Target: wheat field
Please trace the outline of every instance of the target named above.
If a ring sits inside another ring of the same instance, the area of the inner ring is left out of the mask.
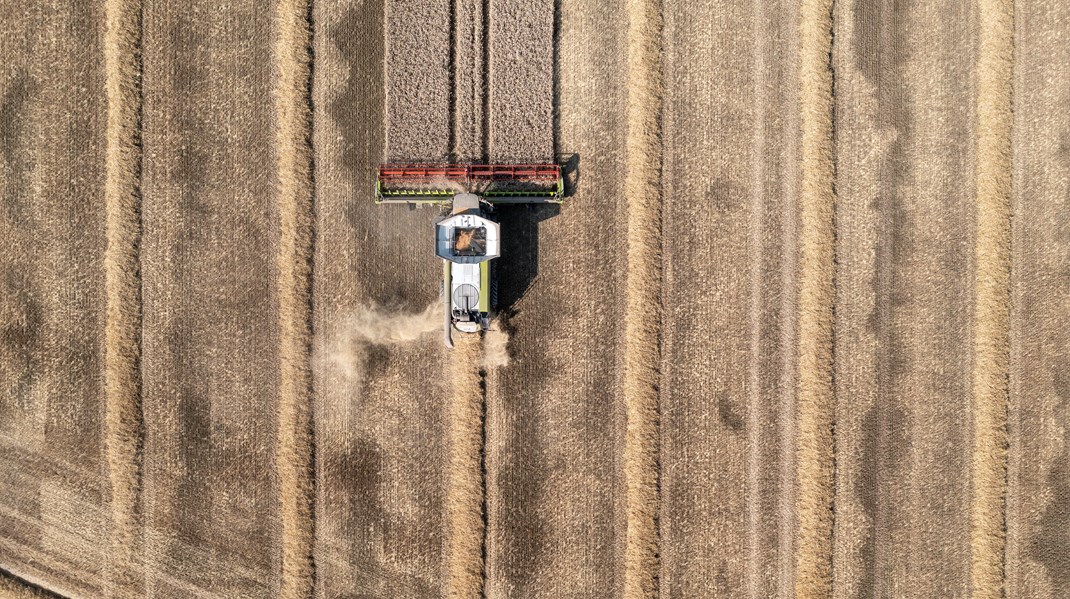
[[[662,1],[656,0],[294,0],[162,3],[116,0],[53,5],[0,2],[0,597],[649,598],[1065,597],[1070,595],[1070,121],[1070,7],[1056,0],[941,3],[884,0]],[[493,330],[443,348],[432,209],[374,205],[375,166],[382,161],[557,162],[565,166],[568,196],[561,208],[501,206],[500,311]]]

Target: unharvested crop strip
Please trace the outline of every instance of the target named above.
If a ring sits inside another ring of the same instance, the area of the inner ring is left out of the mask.
[[[551,63],[552,68],[552,150],[555,161],[561,152],[561,81],[560,48],[562,17],[562,11],[561,0],[553,0],[552,55]]]
[[[627,215],[627,272],[624,323],[625,327],[623,393],[625,406],[624,475],[626,486],[624,568],[624,595],[627,599],[653,597],[657,588],[658,552],[659,462],[658,384],[659,380],[661,308],[649,298],[661,296],[661,191],[662,155],[661,122],[663,88],[661,65],[662,8],[660,0],[629,0],[628,8],[626,171],[624,186]]]
[[[104,196],[106,227],[106,246],[104,258],[106,308],[104,374],[106,457],[111,494],[112,535],[108,577],[112,595],[131,596],[141,594],[141,582],[135,564],[140,533],[141,455],[143,444],[140,369],[141,339],[141,277],[139,257],[141,238],[140,178],[141,174],[140,124],[141,114],[141,5],[139,0],[106,0],[105,7],[104,57],[107,116]]]
[[[458,19],[458,11],[461,10],[459,0],[449,0],[449,20],[448,43],[449,50],[448,67],[448,102],[447,111],[449,120],[447,130],[448,139],[446,145],[450,162],[456,161],[458,154],[458,140],[457,129],[459,122],[457,115],[458,107],[457,97],[458,51],[457,35]]]
[[[450,392],[447,426],[447,443],[449,455],[446,498],[445,595],[450,598],[469,599],[481,596],[483,583],[484,503],[483,448],[483,414],[484,394],[483,379],[480,373],[481,349],[478,337],[466,336],[458,339],[449,361]]]
[[[1011,241],[1011,171],[1013,4],[1011,0],[981,0],[979,7],[979,51],[977,67],[977,219],[975,244],[976,298],[973,328],[974,359],[972,376],[974,437],[971,474],[971,595],[976,598],[998,598],[1002,596],[1004,583],[1005,510],[1007,459],[1007,424]]]
[[[799,95],[801,108],[799,234],[798,359],[796,417],[796,540],[795,595],[799,597],[829,597],[832,589],[832,513],[834,474],[833,424],[834,405],[832,372],[834,277],[834,189],[831,56],[832,28],[831,0],[803,0],[800,7]]]
[[[482,88],[483,92],[482,101],[482,161],[490,161],[491,130],[490,126],[491,120],[491,89],[490,85],[491,71],[490,21],[491,17],[490,0],[482,0]]]
[[[313,247],[313,209],[311,155],[309,0],[280,0],[277,6],[277,34],[274,51],[277,70],[275,97],[277,132],[278,201],[280,230],[278,262],[279,320],[279,395],[277,453],[282,549],[280,595],[287,598],[309,597],[312,593],[314,581],[313,543],[314,453],[310,407],[311,397],[310,353],[311,349],[311,259]]]

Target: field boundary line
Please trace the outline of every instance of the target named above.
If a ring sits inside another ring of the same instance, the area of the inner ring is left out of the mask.
[[[661,305],[648,299],[660,296],[662,272],[661,260],[662,148],[663,77],[661,60],[663,24],[661,0],[628,0],[627,91],[625,156],[626,238],[627,267],[625,307],[623,394],[626,421],[623,454],[623,471],[626,487],[623,595],[627,599],[654,597],[658,587],[659,503],[659,404]]]
[[[310,2],[306,0],[280,0],[277,6],[277,28],[274,49],[277,76],[275,93],[279,226],[278,281],[279,303],[279,391],[277,452],[276,461],[279,484],[279,515],[281,523],[281,569],[278,594],[285,598],[309,597],[314,590],[315,568],[313,553],[314,535],[314,476],[315,458],[311,402],[312,395],[311,356],[312,315],[311,292],[314,208],[311,139],[311,47]]]
[[[484,577],[485,502],[484,497],[484,379],[480,367],[482,345],[480,336],[467,336],[457,340],[456,346],[448,355],[450,390],[447,412],[447,436],[448,458],[447,485],[445,501],[446,517],[444,560],[445,596],[452,599],[470,599],[482,596]]]
[[[973,323],[974,357],[972,376],[973,408],[973,452],[971,458],[971,592],[973,597],[983,599],[1002,597],[1004,592],[1008,442],[1007,425],[1009,382],[1011,231],[1012,148],[1013,38],[1014,18],[1012,0],[982,0],[979,4],[979,46],[977,68],[976,142],[977,146],[977,186],[975,260],[976,299]]]
[[[835,266],[833,123],[831,48],[832,42],[832,0],[805,0],[800,4],[799,53],[799,94],[801,110],[799,267],[796,461],[796,526],[795,595],[799,597],[829,597],[832,591],[832,551],[834,480],[833,421],[834,416],[833,363],[833,333]]]
[[[104,39],[105,93],[107,112],[104,191],[106,242],[104,261],[106,313],[104,344],[105,445],[112,525],[107,573],[109,593],[120,596],[140,595],[144,581],[136,572],[141,525],[142,455],[144,436],[141,372],[142,282],[140,262],[141,228],[141,182],[142,40],[140,0],[107,0],[104,5],[105,23]]]

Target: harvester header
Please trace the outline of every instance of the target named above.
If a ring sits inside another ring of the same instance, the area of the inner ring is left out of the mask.
[[[452,331],[471,334],[487,330],[497,308],[497,280],[492,263],[500,254],[503,231],[495,216],[497,204],[521,204],[562,203],[564,196],[564,181],[560,165],[551,163],[533,164],[468,164],[427,163],[423,164],[383,164],[378,167],[375,195],[375,203],[431,204],[441,207],[443,212],[435,224],[435,253],[443,262],[442,294],[444,313],[444,343],[453,348]]]
[[[383,164],[379,166],[376,189],[376,203],[393,202],[439,204],[449,204],[454,196],[463,193],[472,193],[491,203],[524,203],[561,202],[564,190],[564,182],[560,165],[550,163],[534,164]]]

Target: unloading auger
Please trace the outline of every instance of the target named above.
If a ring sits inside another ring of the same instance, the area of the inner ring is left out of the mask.
[[[379,166],[376,187],[376,203],[397,203],[437,205],[447,209],[447,215],[435,225],[435,254],[443,260],[444,340],[447,347],[453,347],[452,329],[469,334],[487,329],[497,307],[497,282],[491,260],[500,256],[501,234],[499,223],[493,220],[494,204],[520,204],[561,203],[564,196],[564,181],[560,165],[545,162],[541,164],[384,164]]]

